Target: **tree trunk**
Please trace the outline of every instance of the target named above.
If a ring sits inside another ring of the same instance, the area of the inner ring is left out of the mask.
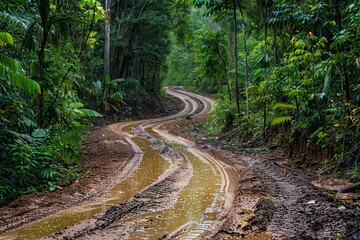
[[[109,93],[108,92],[107,83],[106,79],[110,78],[110,12],[111,0],[105,0],[105,15],[106,13],[105,20],[105,28],[104,47],[104,74],[105,78],[104,85],[104,95],[107,97]],[[105,99],[105,111],[110,111],[109,102],[108,104],[107,99]]]
[[[236,0],[233,0],[234,7],[233,10],[234,31],[234,57],[235,71],[234,75],[235,79],[235,97],[237,113],[238,115],[240,112],[240,108],[239,93],[238,74],[238,48],[237,43],[238,45],[237,34],[237,25],[236,4]]]
[[[267,122],[267,98],[266,100],[267,94],[267,37],[268,27],[267,23],[268,9],[267,4],[265,8],[264,19],[264,62],[265,60],[264,69],[264,83],[265,81],[264,97],[263,122],[263,138],[265,144],[267,140],[266,128]]]
[[[41,87],[41,91],[39,97],[39,114],[38,123],[39,127],[42,127],[43,126],[44,118],[46,118],[42,115],[44,115],[44,90],[43,86],[45,81],[45,49],[48,36],[48,30],[46,27],[46,19],[43,23],[43,38],[41,44],[41,48],[39,54],[39,60],[40,74],[39,78],[40,78]]]
[[[346,62],[347,61],[342,60],[341,65],[341,72],[342,78],[341,76],[342,82],[342,93],[344,101],[344,109],[347,121],[350,126],[351,122],[349,115],[350,117],[350,113],[347,108],[347,104],[350,103],[351,99],[350,90],[350,86],[348,74],[348,66]],[[335,6],[335,20],[339,28],[339,32],[343,30],[342,17],[339,0],[333,0],[333,2]],[[344,44],[341,44],[341,52],[347,57],[348,53]]]
[[[226,60],[224,56],[222,55],[218,45],[217,43],[216,47],[218,54],[223,64],[224,69],[225,73],[225,78],[227,82],[227,85],[228,95],[230,102],[232,99],[231,94],[230,79],[229,81],[228,70]],[[222,82],[220,79],[219,84],[219,94],[220,92]]]
[[[239,10],[241,15],[241,19],[243,38],[243,47],[244,55],[245,73],[245,80],[246,84],[245,88],[246,94],[246,114],[248,118],[249,116],[249,94],[248,90],[249,86],[249,80],[248,71],[249,73],[248,66],[248,59],[247,46],[247,42],[245,28],[245,21],[243,11],[241,6],[239,6]]]
[[[105,9],[106,13],[105,22],[105,31],[104,50],[104,73],[105,75],[110,74],[110,12],[111,0],[105,0]]]

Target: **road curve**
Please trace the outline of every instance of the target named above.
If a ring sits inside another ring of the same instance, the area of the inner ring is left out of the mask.
[[[136,239],[144,237],[151,239],[157,238],[168,239],[176,237],[183,239],[199,239],[210,232],[219,225],[226,214],[233,199],[229,190],[230,179],[229,174],[231,167],[219,161],[206,152],[196,148],[194,143],[181,137],[171,135],[160,127],[165,124],[170,124],[189,116],[192,118],[207,115],[212,109],[212,100],[206,97],[188,92],[179,87],[168,87],[165,92],[184,101],[184,109],[178,113],[167,117],[113,124],[111,130],[123,134],[136,153],[133,159],[136,163],[127,168],[127,173],[120,173],[127,178],[116,187],[120,188],[118,195],[110,195],[108,200],[106,196],[96,201],[58,214],[65,215],[76,212],[86,211],[90,208],[100,208],[94,216],[84,219],[51,235],[43,237],[43,239]],[[122,196],[133,185],[137,185],[132,192],[126,193],[126,197]],[[137,179],[147,179],[139,184]]]

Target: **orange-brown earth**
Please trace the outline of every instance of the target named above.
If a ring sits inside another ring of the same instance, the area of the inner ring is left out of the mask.
[[[232,200],[214,228],[203,237],[207,239],[225,239],[229,237],[242,237],[262,233],[269,233],[273,239],[340,239],[360,239],[360,208],[357,194],[345,195],[338,194],[335,198],[332,193],[348,183],[323,174],[315,169],[306,169],[291,164],[287,158],[287,153],[280,149],[269,151],[262,149],[253,149],[250,154],[245,151],[230,147],[231,143],[223,140],[208,141],[206,133],[202,128],[203,118],[191,119],[172,122],[161,127],[165,131],[188,139],[196,143],[196,147],[207,152],[231,167],[230,180],[230,191],[232,195]],[[131,146],[121,134],[113,131],[110,126],[92,128],[82,151],[83,161],[78,170],[90,169],[88,175],[72,184],[52,192],[36,193],[24,196],[0,209],[0,233],[36,220],[59,211],[82,203],[100,196],[117,183],[126,177],[125,166],[132,165],[131,160],[135,152]],[[172,112],[181,108],[181,102],[171,101]],[[336,198],[343,198],[352,201],[350,203]],[[113,174],[115,172],[123,174]]]

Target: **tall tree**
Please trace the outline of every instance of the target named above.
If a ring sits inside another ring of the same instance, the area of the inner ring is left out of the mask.
[[[104,81],[105,91],[108,91],[107,84],[109,84],[110,80],[110,29],[111,21],[110,23],[111,7],[111,0],[105,0],[105,23],[104,52]],[[106,98],[105,103],[105,111],[110,111],[110,106]],[[111,93],[104,92],[105,96],[109,95],[107,94],[113,94],[110,92]]]
[[[234,71],[235,87],[235,98],[237,113],[240,114],[240,96],[238,76],[238,42],[237,37],[238,33],[237,20],[237,9],[238,5],[240,10],[242,6],[236,2],[239,0],[231,0],[215,1],[191,0],[190,2],[196,6],[199,7],[205,6],[207,10],[206,11],[206,16],[214,15],[215,20],[223,19],[231,11],[233,19],[234,39],[234,55],[235,67]]]

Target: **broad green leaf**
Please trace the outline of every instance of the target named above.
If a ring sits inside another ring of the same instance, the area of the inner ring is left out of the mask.
[[[348,209],[343,205],[340,206],[336,209],[339,211],[345,211]]]
[[[35,81],[22,74],[14,73],[13,74],[9,74],[9,79],[12,84],[24,90],[30,94],[39,94],[41,93],[41,89],[39,84]]]
[[[24,124],[26,127],[32,128],[36,128],[37,126],[37,124],[31,119],[27,117],[23,116],[21,119],[21,120]]]
[[[40,85],[35,81],[24,75],[20,73],[14,72],[10,69],[3,65],[2,66],[0,61],[0,77],[7,79],[11,84],[17,87],[26,91],[27,93],[32,94],[36,94],[36,93],[40,94],[41,90]]]
[[[114,99],[112,100],[123,102],[124,96],[125,95],[124,92],[120,91],[118,91],[111,95],[111,99]]]
[[[80,102],[74,102],[76,103],[71,103],[69,104],[69,108],[74,109],[76,109],[84,107],[84,105]]]
[[[99,81],[93,81],[92,84],[92,94],[95,95],[96,95],[102,91],[102,85],[101,81],[97,80]]]
[[[47,133],[48,132],[44,129],[37,129],[32,133],[32,137],[37,138],[42,138],[46,137]]]
[[[82,112],[83,112],[86,117],[102,117],[102,114],[99,113],[93,110],[89,109],[78,109]]]
[[[0,32],[0,48],[6,45],[14,45],[14,42],[12,37],[9,33],[5,32]]]
[[[17,60],[7,56],[4,54],[0,53],[0,65],[3,65],[10,70],[16,73],[20,73],[22,71],[22,67],[19,61],[17,61]]]

